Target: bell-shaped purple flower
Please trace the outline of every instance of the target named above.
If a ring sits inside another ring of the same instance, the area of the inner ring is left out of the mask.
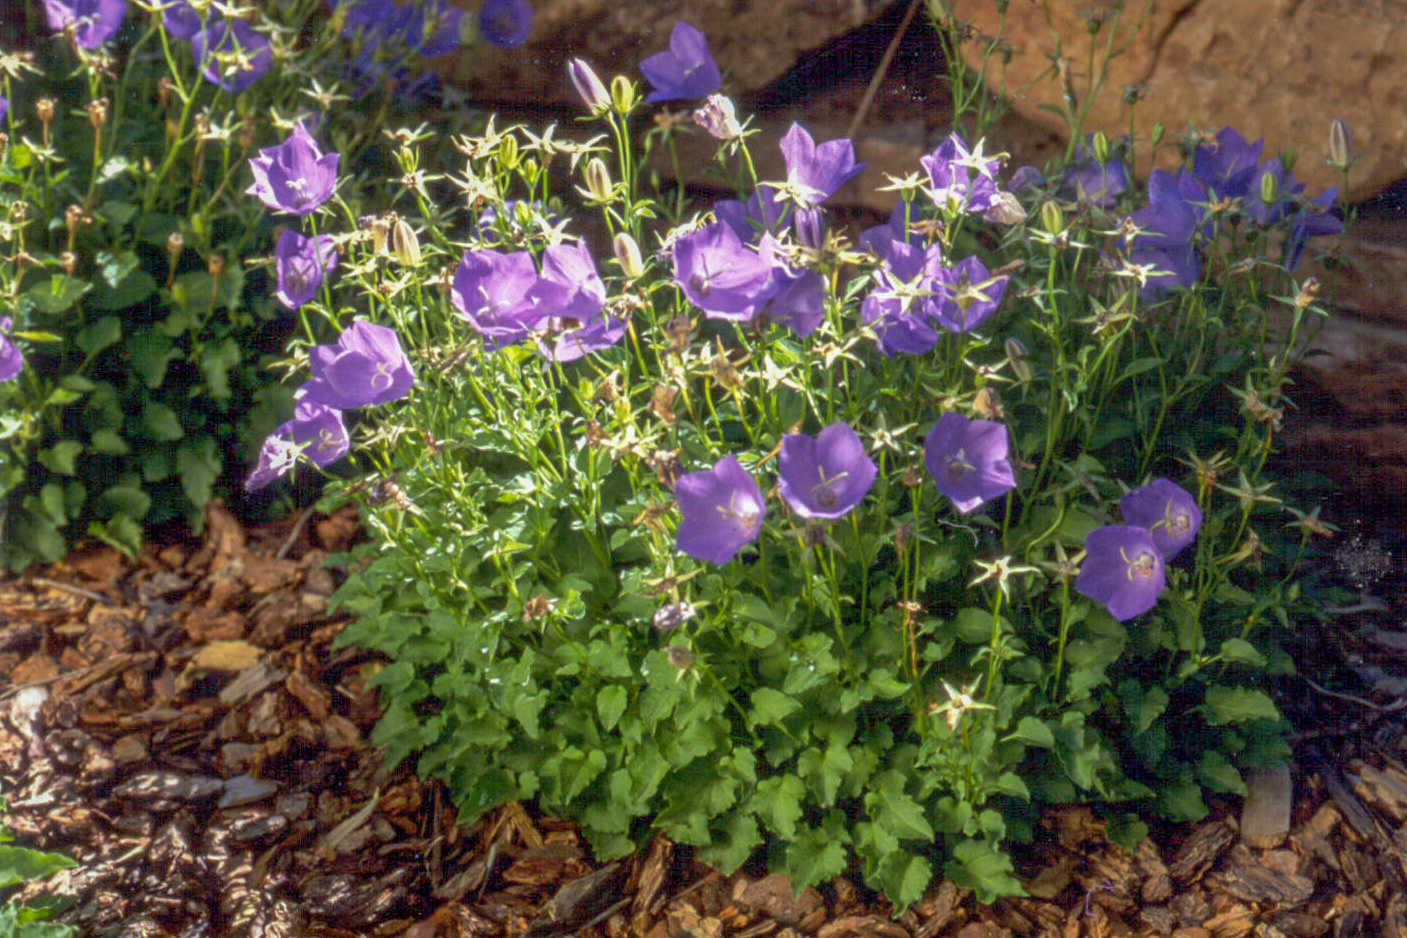
[[[95,50],[115,35],[124,17],[127,5],[126,0],[43,0],[47,21],[50,28],[56,31],[64,31],[72,25],[76,42],[82,49]]]
[[[577,360],[587,353],[612,346],[624,337],[625,323],[619,315],[604,312],[606,291],[594,261],[584,242],[549,246],[543,253],[541,281],[534,289],[535,296],[548,300],[538,304],[552,313],[546,322],[547,339],[539,341],[539,349],[547,358],[563,362]]]
[[[339,154],[335,152],[324,154],[300,120],[288,140],[277,146],[260,150],[259,155],[248,161],[255,181],[245,192],[258,198],[271,209],[301,216],[308,215],[324,203],[332,194],[338,170]]]
[[[952,332],[965,333],[977,328],[995,311],[999,304],[1008,279],[1005,275],[992,278],[987,269],[977,257],[969,256],[938,273],[935,279],[939,285],[939,300],[933,317],[945,328]]]
[[[1005,425],[985,420],[968,418],[954,412],[942,414],[926,437],[924,445],[925,465],[940,491],[949,498],[960,513],[967,514],[986,502],[1015,488],[1015,478],[1008,456],[1010,446]]]
[[[237,93],[242,91],[267,72],[272,62],[272,53],[269,41],[243,19],[215,19],[195,33],[190,39],[193,55],[206,80],[228,91]]]
[[[1184,548],[1194,540],[1203,517],[1194,497],[1168,479],[1159,477],[1146,485],[1129,491],[1120,501],[1120,511],[1126,523],[1147,529],[1164,559],[1170,561]]]
[[[678,239],[673,244],[674,279],[689,300],[709,317],[742,321],[749,320],[778,289],[773,273],[773,265],[743,243],[728,224],[716,222]]]
[[[1331,187],[1319,196],[1302,204],[1292,217],[1291,230],[1285,241],[1283,265],[1287,271],[1293,272],[1298,266],[1308,239],[1314,237],[1337,234],[1343,230],[1342,220],[1331,211],[1338,187]]]
[[[942,285],[938,279],[943,270],[941,249],[937,244],[924,249],[902,241],[891,241],[884,255],[881,268],[875,272],[876,287],[861,304],[861,319],[875,332],[879,349],[887,357],[899,352],[910,354],[925,354],[936,345],[939,336],[932,326],[940,307]]]
[[[788,434],[783,437],[779,458],[779,493],[793,511],[804,518],[837,519],[858,505],[870,488],[877,473],[877,466],[866,454],[863,444],[854,430],[844,423],[836,423],[824,428],[815,438],[802,434]]]
[[[781,140],[780,145],[787,169],[787,180],[790,187],[800,195],[804,207],[814,207],[833,195],[843,184],[861,172],[867,164],[856,163],[853,145],[849,139],[838,139],[817,145],[809,133],[798,123],[794,123]]]
[[[1106,606],[1111,616],[1123,622],[1152,608],[1165,585],[1164,559],[1147,528],[1129,525],[1110,525],[1093,530],[1087,535],[1085,543],[1086,555],[1075,583],[1075,591]]]
[[[484,40],[490,44],[504,48],[516,48],[526,42],[532,26],[532,8],[525,0],[485,0],[479,11],[479,31]]]
[[[1193,154],[1192,176],[1199,182],[1217,199],[1240,198],[1249,194],[1250,183],[1257,173],[1257,163],[1264,144],[1262,139],[1249,144],[1238,131],[1228,126],[1219,131],[1214,145],[1200,144]]]
[[[765,509],[762,493],[751,476],[732,455],[718,461],[712,469],[690,473],[677,478],[674,492],[681,514],[677,535],[677,549],[692,557],[717,564],[727,563],[745,544],[758,539]]]
[[[11,317],[0,317],[0,383],[8,381],[17,377],[23,369],[24,363],[23,355],[8,337],[12,324]]]
[[[170,36],[189,42],[204,27],[200,16],[187,0],[165,0],[161,9],[162,26]]]
[[[997,193],[995,176],[1002,162],[998,159],[986,160],[979,152],[973,153],[958,134],[953,133],[929,155],[919,160],[929,176],[930,192],[936,204],[941,208],[953,207],[958,210],[979,214],[991,209]]]
[[[326,466],[345,456],[349,449],[349,439],[340,411],[312,400],[300,391],[293,418],[278,427],[263,443],[254,469],[245,481],[246,491],[253,491],[262,488],[291,471],[301,453],[320,466]]]
[[[717,221],[727,225],[744,243],[756,243],[763,234],[776,234],[791,221],[795,213],[795,207],[790,203],[779,199],[774,188],[765,184],[760,184],[746,203],[736,200],[720,200],[714,203],[713,210]]]
[[[721,74],[710,53],[705,35],[695,27],[683,21],[677,21],[672,29],[668,51],[654,54],[640,62],[639,69],[653,89],[646,99],[649,103],[685,99],[703,99],[717,91],[721,83]]]
[[[406,10],[407,20],[403,30],[407,45],[412,52],[425,57],[433,57],[450,53],[459,48],[463,12],[453,5],[442,0],[425,0],[425,2],[413,4]],[[528,18],[530,24],[531,14],[529,9]]]
[[[294,310],[311,300],[324,280],[325,275],[337,266],[338,256],[332,236],[320,235],[315,239],[305,237],[293,229],[284,229],[276,242],[274,252],[277,286],[276,298],[288,309]]]
[[[883,258],[888,255],[890,245],[896,242],[904,243],[921,249],[923,245],[923,236],[910,230],[910,224],[920,218],[919,209],[910,202],[900,200],[893,210],[887,223],[871,227],[862,232],[858,239],[859,246]]]
[[[1130,189],[1130,174],[1127,162],[1112,154],[1109,159],[1101,163],[1090,147],[1082,144],[1076,148],[1071,164],[1062,175],[1063,191],[1076,200],[1089,203],[1106,210],[1112,208],[1119,195]],[[1018,191],[1018,177],[1014,174],[1009,184],[1012,191]]]
[[[794,271],[784,267],[774,268],[779,286],[767,309],[767,317],[772,321],[786,326],[799,337],[808,336],[818,328],[825,315],[826,280],[820,272],[810,269]]]
[[[394,330],[357,319],[344,331],[335,345],[314,346],[309,351],[311,378],[300,390],[306,399],[339,410],[389,402],[408,394],[416,379]]]
[[[486,249],[465,252],[451,284],[451,301],[456,310],[484,340],[489,349],[498,349],[522,340],[545,321],[550,314],[543,304],[550,294],[565,299],[565,288],[557,284],[544,284],[538,275],[531,254],[525,251],[508,254]]]

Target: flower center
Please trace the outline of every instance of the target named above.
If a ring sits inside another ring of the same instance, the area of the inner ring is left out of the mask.
[[[959,448],[954,455],[950,457],[945,467],[950,481],[954,483],[960,482],[964,475],[977,468],[966,460],[965,449]]]
[[[1136,576],[1145,580],[1152,576],[1156,567],[1156,560],[1152,553],[1147,551],[1142,551],[1131,559],[1121,546],[1120,554],[1127,565],[1127,576],[1130,581],[1134,580]]]
[[[843,471],[828,479],[824,476],[824,470],[818,467],[819,482],[811,488],[812,500],[816,506],[825,509],[835,508],[839,501],[839,496],[834,487],[838,485],[849,473]]]
[[[371,377],[370,381],[372,388],[378,390],[384,387],[388,388],[393,384],[393,379],[389,372],[387,363],[378,361],[375,365],[376,369],[376,373]],[[384,385],[381,383],[384,378]]]

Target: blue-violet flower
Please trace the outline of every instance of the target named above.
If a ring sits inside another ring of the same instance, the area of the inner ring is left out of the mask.
[[[1120,503],[1120,511],[1126,523],[1147,529],[1165,560],[1171,560],[1184,548],[1194,540],[1203,517],[1194,497],[1170,480],[1160,477],[1125,494]]]
[[[1086,555],[1074,584],[1077,592],[1106,606],[1111,616],[1122,622],[1152,608],[1165,585],[1164,559],[1147,528],[1130,525],[1110,525],[1090,531],[1085,540]]]
[[[356,319],[341,335],[335,345],[314,346],[309,351],[311,378],[301,389],[306,399],[340,410],[389,402],[408,394],[416,378],[393,329]]]
[[[330,197],[336,180],[339,156],[336,152],[324,154],[300,120],[288,139],[276,147],[261,149],[258,156],[250,159],[249,163],[255,182],[246,190],[246,194],[253,195],[271,209],[302,216],[312,213]]]
[[[960,513],[967,514],[987,501],[1005,494],[1015,487],[1015,477],[1008,458],[1009,444],[1006,427],[999,423],[966,417],[949,411],[941,416],[925,439],[924,448],[925,465],[940,491],[949,498]]]
[[[762,494],[755,481],[734,456],[726,456],[718,461],[712,469],[689,473],[678,478],[673,492],[682,514],[677,533],[677,548],[688,556],[718,564],[726,563],[746,544],[756,539],[760,533],[765,507]]]
[[[324,280],[325,275],[337,266],[338,256],[332,237],[325,235],[309,238],[292,229],[285,229],[280,235],[275,245],[274,252],[277,286],[276,298],[288,309],[294,310],[311,300]]]
[[[721,74],[710,53],[705,35],[695,27],[683,21],[677,21],[671,31],[669,50],[652,55],[640,62],[639,69],[653,89],[646,99],[650,103],[683,99],[703,99],[717,91],[721,83]]]
[[[815,438],[802,434],[788,434],[783,437],[779,458],[779,489],[782,497],[795,513],[805,518],[837,519],[858,505],[870,488],[877,473],[877,466],[867,455],[859,436],[847,425],[839,422],[824,428]]]

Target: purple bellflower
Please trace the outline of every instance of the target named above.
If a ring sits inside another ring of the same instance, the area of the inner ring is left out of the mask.
[[[561,362],[577,360],[588,353],[612,346],[623,338],[626,324],[619,315],[604,312],[606,290],[593,259],[584,242],[550,246],[543,253],[541,282],[534,290],[539,302],[551,310],[551,317],[545,322],[550,341],[539,341],[539,348],[546,358]]]
[[[1127,524],[1147,529],[1155,545],[1165,560],[1170,560],[1195,539],[1202,517],[1195,499],[1183,489],[1165,478],[1159,477],[1146,485],[1129,491],[1120,501],[1120,511]]]
[[[288,309],[295,310],[312,299],[323,282],[325,275],[337,266],[338,256],[332,236],[320,235],[315,239],[305,237],[293,229],[284,229],[275,244],[274,253],[277,282],[276,298]]]
[[[1343,230],[1342,220],[1330,211],[1337,193],[1337,187],[1331,187],[1319,196],[1303,204],[1293,217],[1290,233],[1285,241],[1283,264],[1286,270],[1293,271],[1298,267],[1308,238],[1320,236],[1337,234]]]
[[[809,519],[836,519],[847,513],[859,504],[872,485],[877,472],[877,466],[866,454],[862,442],[853,429],[842,422],[825,427],[815,438],[802,434],[788,434],[783,437],[779,458],[779,487],[781,496],[796,514]]]
[[[72,27],[77,46],[89,50],[95,50],[115,35],[120,26],[126,11],[126,0],[42,0],[49,28],[60,32]]]
[[[1291,171],[1286,170],[1277,156],[1260,164],[1252,180],[1243,208],[1247,215],[1260,224],[1268,227],[1278,223],[1293,204],[1293,197],[1303,192],[1305,184],[1298,182]],[[1263,197],[1265,176],[1270,176],[1274,181],[1272,188],[1276,196],[1268,204]]]
[[[995,175],[1001,164],[999,159],[986,159],[981,152],[980,142],[977,152],[971,151],[959,135],[954,132],[929,155],[921,158],[920,163],[928,173],[932,198],[939,207],[979,214],[985,212],[992,207],[997,193]]]
[[[779,198],[773,186],[760,184],[746,203],[733,199],[719,200],[714,204],[713,209],[716,219],[731,228],[741,241],[748,243],[756,243],[762,234],[778,234],[784,226],[790,223],[796,213],[793,205]]]
[[[1065,193],[1079,201],[1087,202],[1105,210],[1112,208],[1119,196],[1130,188],[1130,171],[1125,161],[1113,154],[1101,164],[1091,145],[1081,144],[1074,151],[1071,164],[1062,175],[1062,187]],[[1022,167],[1011,179],[1009,185],[1012,191],[1018,191],[1017,175],[1029,167]]]
[[[1009,445],[1006,427],[999,423],[965,417],[953,411],[942,415],[926,437],[924,445],[925,465],[940,491],[950,499],[961,514],[968,514],[985,502],[998,497],[1015,488],[1015,477],[1008,457]]]
[[[202,29],[204,24],[199,14],[186,0],[166,0],[161,8],[162,26],[170,36],[189,42]]]
[[[1093,530],[1085,538],[1086,555],[1075,583],[1076,592],[1104,605],[1112,617],[1122,622],[1152,608],[1165,585],[1164,558],[1154,542],[1152,534],[1145,528],[1131,525],[1110,525]]]
[[[778,289],[772,264],[742,242],[728,224],[715,222],[676,240],[672,248],[675,280],[689,301],[702,310],[710,318],[746,321],[752,318]]]
[[[335,345],[314,346],[309,351],[311,377],[300,390],[305,399],[339,410],[384,403],[403,397],[414,385],[415,375],[393,329],[356,319],[341,335]]]
[[[700,30],[683,21],[677,21],[672,29],[668,51],[654,54],[640,62],[639,69],[653,89],[646,99],[649,103],[686,99],[703,99],[717,91],[721,83],[721,74],[709,50],[706,37]]]
[[[819,271],[804,268],[796,272],[785,266],[774,267],[774,275],[779,286],[766,311],[767,317],[772,321],[786,326],[798,336],[805,337],[815,331],[824,319],[825,313],[826,279]]]
[[[20,374],[24,366],[23,356],[19,349],[9,340],[8,335],[12,327],[12,321],[10,317],[0,317],[0,383],[14,379]]]
[[[277,146],[260,150],[259,155],[248,161],[255,181],[245,192],[258,198],[271,209],[301,216],[311,214],[331,196],[337,176],[339,154],[335,152],[324,154],[300,120],[288,140]]]
[[[952,332],[964,333],[977,328],[997,309],[1008,280],[1006,276],[990,277],[988,270],[976,256],[970,256],[939,272],[936,278],[939,284],[940,297],[934,317],[940,325]]]
[[[1193,244],[1204,213],[1201,204],[1206,198],[1201,186],[1182,168],[1175,175],[1162,170],[1154,170],[1149,177],[1149,206],[1133,213],[1129,220],[1143,230],[1133,241],[1129,259],[1135,264],[1152,266],[1157,272],[1139,292],[1155,300],[1174,286],[1191,287],[1200,276],[1200,267]]]
[[[407,15],[404,31],[406,43],[412,52],[425,57],[433,57],[450,53],[459,48],[463,13],[460,9],[442,0],[426,0],[426,2],[411,5],[406,11]],[[529,23],[531,14],[529,9]]]
[[[681,514],[677,535],[677,549],[692,557],[717,564],[727,563],[745,544],[758,539],[766,506],[762,494],[755,481],[733,455],[718,460],[712,469],[685,474],[676,480],[674,492]]]
[[[909,354],[925,354],[937,344],[938,336],[932,325],[939,311],[941,285],[938,279],[943,272],[941,248],[936,244],[925,248],[900,241],[892,241],[882,259],[882,266],[875,271],[876,287],[861,304],[861,319],[875,332],[879,349],[887,358],[898,352]]]
[[[861,172],[867,164],[856,163],[853,145],[849,139],[838,139],[817,145],[809,133],[798,123],[794,123],[781,140],[780,145],[787,169],[787,182],[800,199],[803,207],[809,208],[818,205],[832,195],[846,182]]]
[[[516,48],[526,42],[532,26],[532,8],[525,0],[486,0],[480,9],[478,18],[480,35],[489,44],[503,48]]]
[[[489,348],[496,350],[524,339],[547,319],[549,314],[539,303],[551,293],[561,296],[566,290],[558,284],[544,285],[535,268],[532,255],[525,251],[508,254],[488,249],[465,252],[451,284],[451,301],[458,313],[482,337]]]
[[[325,466],[345,456],[349,448],[349,439],[340,411],[310,399],[301,393],[298,398],[293,418],[281,425],[267,437],[261,447],[256,466],[245,481],[246,491],[261,489],[292,470],[300,453],[307,455],[316,465]]]
[[[223,89],[237,93],[244,90],[267,72],[272,62],[272,52],[268,40],[242,19],[214,20],[195,33],[190,39],[192,51],[205,79]]]
[[[1039,189],[1045,186],[1046,182],[1044,175],[1041,170],[1034,166],[1028,164],[1020,167],[1013,172],[1008,181],[1008,190],[1013,193],[1018,193],[1029,188]]]
[[[919,248],[923,248],[923,236],[910,230],[909,224],[920,217],[917,207],[906,201],[900,200],[893,210],[887,223],[871,227],[861,233],[858,239],[859,246],[881,257],[886,256],[890,245],[895,242],[905,243]]]
[[[1217,133],[1215,145],[1199,144],[1193,155],[1192,176],[1205,187],[1215,200],[1244,197],[1249,194],[1250,184],[1257,174],[1257,163],[1264,144],[1262,139],[1249,144],[1238,131],[1228,126]]]

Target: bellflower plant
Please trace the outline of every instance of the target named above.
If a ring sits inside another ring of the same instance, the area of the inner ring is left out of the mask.
[[[638,67],[653,89],[645,99],[651,103],[684,99],[703,99],[717,91],[721,83],[720,72],[710,53],[706,37],[701,31],[684,21],[677,21],[671,31],[668,51],[657,53],[643,60]]]
[[[255,181],[246,191],[260,200],[270,209],[298,216],[308,215],[319,207],[331,196],[337,177],[339,154],[334,152],[324,154],[301,120],[283,144],[262,150],[248,162]]]
[[[676,480],[674,492],[681,514],[677,537],[678,549],[689,556],[716,564],[726,564],[747,544],[757,539],[761,530],[765,509],[762,495],[756,483],[735,457],[727,456],[717,462],[713,468],[683,475]]]
[[[272,62],[272,52],[269,42],[244,20],[215,19],[190,37],[192,51],[205,79],[225,90],[236,93],[243,91],[267,72]],[[335,177],[336,154],[332,154],[332,172]]]
[[[349,449],[350,441],[339,411],[304,396],[298,402],[293,418],[281,425],[263,442],[255,468],[246,479],[245,488],[250,491],[260,489],[292,471],[300,454],[305,455],[317,466],[327,466],[345,456]]]
[[[779,487],[782,498],[794,512],[804,518],[832,520],[841,517],[856,507],[868,492],[877,474],[877,466],[866,454],[859,436],[843,422],[825,427],[815,438],[802,434],[788,434],[782,440],[779,461]]]
[[[1017,187],[984,139],[951,134],[909,174],[885,183],[899,205],[856,241],[828,207],[858,168],[848,140],[820,143],[799,124],[780,143],[783,169],[760,173],[750,123],[716,103],[697,133],[680,120],[642,121],[643,92],[624,75],[604,81],[578,60],[568,70],[597,137],[498,123],[454,140],[456,171],[436,172],[437,135],[424,127],[387,136],[404,187],[380,215],[338,197],[357,229],[318,212],[303,236],[333,236],[341,252],[337,276],[303,304],[285,370],[311,369],[300,400],[354,413],[363,429],[328,498],[357,502],[369,535],[334,603],[353,618],[340,640],[387,654],[376,743],[443,780],[466,822],[517,799],[576,822],[598,858],[629,855],[652,829],[725,871],[762,858],[800,888],[849,873],[890,897],[896,910],[920,900],[939,874],[986,901],[1021,889],[1003,846],[1033,815],[1022,803],[1098,802],[1134,848],[1142,811],[1198,819],[1208,791],[1238,790],[1244,770],[1284,758],[1283,729],[1266,676],[1286,663],[1279,627],[1306,606],[1293,571],[1303,544],[1284,534],[1269,473],[1292,366],[1317,307],[1315,290],[1270,256],[1327,224],[1273,168],[1260,164],[1262,223],[1253,193],[1214,198],[1246,168],[1229,133],[1224,154],[1154,176],[1150,199],[1118,220],[1091,200],[1112,197],[1118,172],[1081,180],[1087,154],[1056,162]],[[701,33],[680,25],[669,50],[643,67],[654,101],[704,98],[718,75]],[[686,132],[691,146],[714,146],[725,196],[709,204],[655,173]],[[349,310],[401,339],[406,371],[376,369],[389,355],[320,340]],[[317,438],[287,429],[268,443],[262,478],[285,472]],[[952,83],[960,112],[978,105],[961,77]],[[372,390],[416,387],[371,409]],[[1152,161],[1129,141],[1128,167]]]
[[[0,382],[10,381],[18,376],[24,368],[24,358],[18,347],[8,338],[13,322],[10,316],[0,317]]]

